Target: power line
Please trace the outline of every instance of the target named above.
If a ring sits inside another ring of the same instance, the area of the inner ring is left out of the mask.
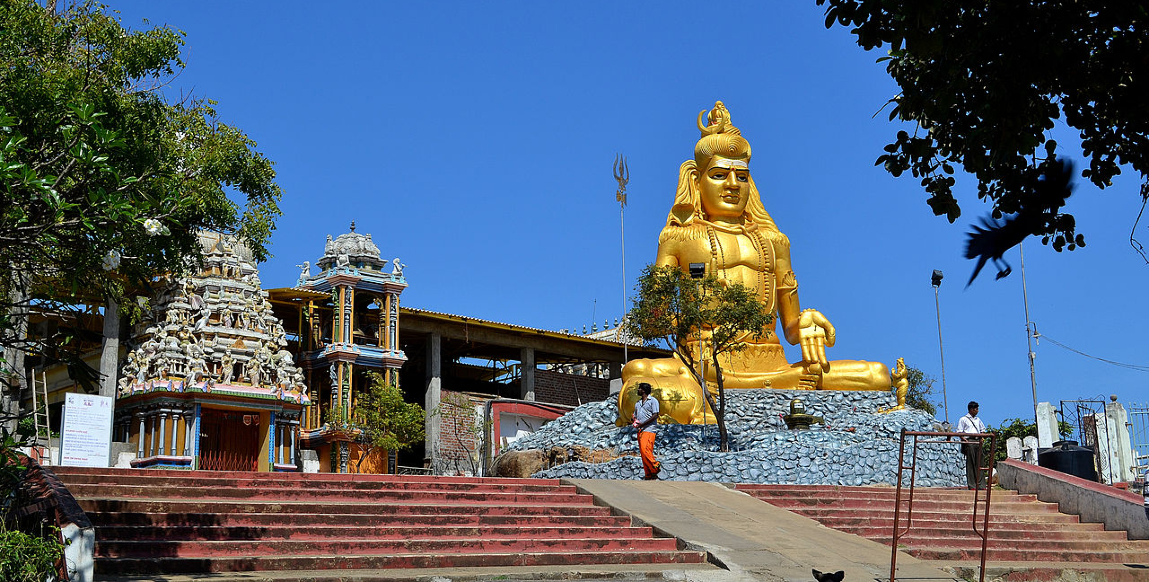
[[[1043,338],[1053,344],[1085,357],[1120,367],[1145,372],[1149,372],[1149,366],[1124,363],[1111,360],[1091,355],[1064,344],[1048,336],[1035,331],[1033,335],[1036,338]]]

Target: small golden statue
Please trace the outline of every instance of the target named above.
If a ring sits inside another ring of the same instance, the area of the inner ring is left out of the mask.
[[[897,404],[892,407],[878,410],[879,413],[886,413],[906,409],[906,398],[908,393],[909,383],[909,372],[904,362],[904,358],[897,358],[895,368],[891,375],[896,396]]]
[[[790,264],[790,243],[766,211],[749,171],[750,145],[731,123],[730,113],[720,100],[708,114],[706,126],[701,111],[697,123],[702,135],[695,147],[694,158],[681,164],[675,200],[660,236],[655,265],[687,269],[691,263],[705,263],[706,272],[726,282],[741,283],[755,293],[780,323],[787,342],[801,345],[802,361],[788,364],[774,324],[758,339],[749,334],[742,338],[745,349],[719,357],[726,388],[822,389],[829,390],[890,390],[891,380],[888,368],[880,362],[827,359],[825,347],[835,345],[835,328],[820,311],[799,307],[796,278]],[[620,423],[629,423],[636,397],[635,386],[640,382],[650,382],[665,414],[681,424],[707,424],[716,422],[698,383],[683,363],[675,357],[662,359],[640,359],[629,362],[623,369],[624,388],[619,393]],[[713,366],[705,366],[705,380],[713,393],[715,380]],[[702,343],[701,353],[708,353],[706,329],[690,341]]]

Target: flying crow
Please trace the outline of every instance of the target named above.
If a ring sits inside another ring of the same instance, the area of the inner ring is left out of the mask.
[[[973,225],[973,231],[968,234],[965,255],[967,259],[978,259],[967,286],[971,284],[987,261],[992,260],[999,272],[995,278],[1000,279],[1010,274],[1012,268],[1002,257],[1008,250],[1022,242],[1027,236],[1037,233],[1060,209],[1072,192],[1073,163],[1062,160],[1047,164],[1043,173],[1024,194],[1025,205],[1018,213],[999,221],[989,217],[982,217],[981,226]]]

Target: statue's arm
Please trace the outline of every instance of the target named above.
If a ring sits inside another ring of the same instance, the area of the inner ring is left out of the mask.
[[[791,265],[790,251],[788,241],[779,241],[774,243],[775,259],[776,294],[777,314],[786,340],[793,346],[800,341],[799,331],[799,322],[801,310],[797,290],[797,283]]]

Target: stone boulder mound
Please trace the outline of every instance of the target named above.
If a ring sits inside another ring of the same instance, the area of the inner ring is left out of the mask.
[[[894,395],[882,392],[752,390],[728,390],[727,395],[727,422],[730,452],[720,452],[717,426],[659,425],[655,452],[663,467],[659,479],[776,484],[896,485],[900,430],[927,431],[939,430],[930,414],[914,409],[879,414],[878,410],[895,405]],[[633,427],[616,427],[617,405],[615,399],[585,404],[508,445],[506,452],[538,451],[538,458],[550,459],[549,466],[531,474],[538,478],[640,479],[643,474]],[[916,485],[921,486],[964,486],[964,460],[956,443],[922,444],[917,453]],[[810,430],[788,430],[782,418],[793,398],[800,398],[809,414],[822,417],[826,423],[813,425]],[[579,455],[580,451],[612,451],[608,454]],[[566,450],[567,462],[552,450]],[[907,444],[907,460],[912,451]],[[908,484],[908,471],[902,479]]]

